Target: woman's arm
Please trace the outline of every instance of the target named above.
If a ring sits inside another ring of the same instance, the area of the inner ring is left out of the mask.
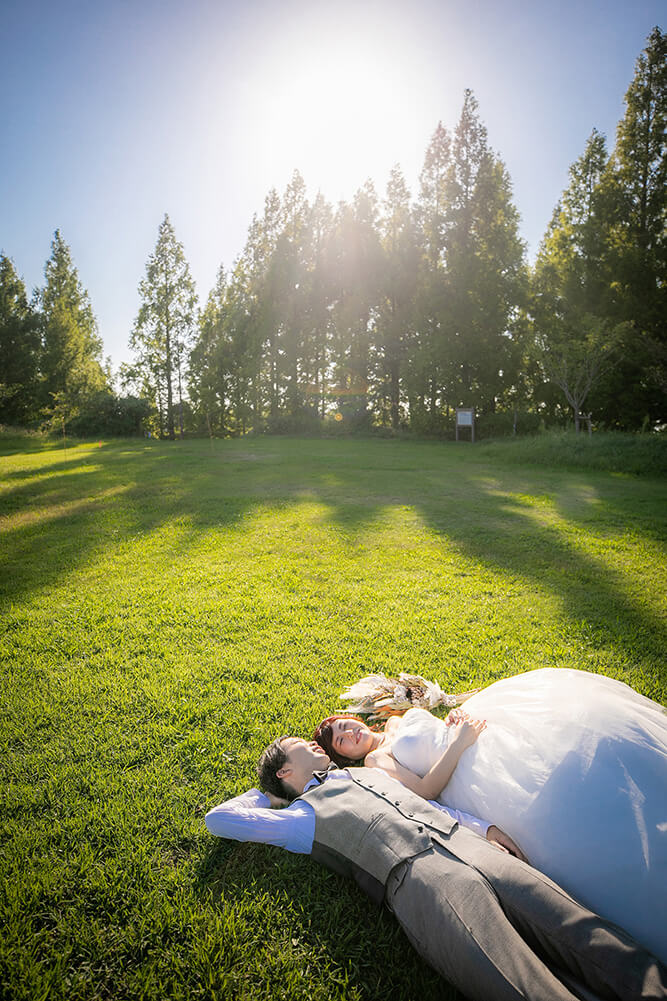
[[[390,751],[381,747],[369,754],[364,761],[366,766],[382,768],[385,772],[395,778],[412,791],[426,799],[436,799],[447,785],[464,750],[471,746],[486,727],[486,721],[473,720],[468,718],[453,724],[455,730],[446,749],[441,756],[424,776],[420,777],[397,762]]]

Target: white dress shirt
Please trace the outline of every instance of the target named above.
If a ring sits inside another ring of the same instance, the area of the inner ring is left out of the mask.
[[[254,788],[214,807],[206,814],[205,823],[210,833],[217,836],[238,841],[250,841],[274,845],[295,853],[308,854],[312,852],[315,830],[315,813],[313,807],[305,800],[297,799],[284,809],[270,809],[268,797],[258,789]],[[469,814],[446,807],[435,801],[429,800],[432,806],[446,813],[461,825],[486,838],[489,824]],[[347,769],[328,771],[323,781],[351,780]],[[304,788],[304,793],[319,781],[313,778]]]

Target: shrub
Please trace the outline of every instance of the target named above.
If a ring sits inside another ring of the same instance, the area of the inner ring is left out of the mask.
[[[115,436],[130,436],[142,434],[144,429],[144,423],[153,413],[153,406],[148,400],[132,396],[120,397],[103,389],[87,399],[77,415],[68,421],[67,428],[69,433],[83,437],[108,435]]]

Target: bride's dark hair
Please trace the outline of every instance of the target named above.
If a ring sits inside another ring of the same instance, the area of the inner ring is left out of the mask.
[[[337,753],[333,747],[333,723],[338,719],[351,719],[366,723],[361,717],[351,714],[339,713],[322,720],[314,731],[313,738],[325,751],[333,762],[342,768],[360,765],[362,759],[351,759]]]

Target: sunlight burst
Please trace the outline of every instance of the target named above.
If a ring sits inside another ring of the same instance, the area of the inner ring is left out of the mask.
[[[266,76],[253,95],[255,114],[262,121],[263,143],[270,149],[273,162],[283,174],[299,169],[309,185],[322,189],[331,197],[348,197],[370,175],[383,190],[388,174],[387,165],[399,160],[406,147],[424,138],[414,136],[414,97],[417,68],[408,66],[404,52],[402,58],[386,47],[365,47],[331,39],[327,44],[281,61],[280,66],[266,67]]]

